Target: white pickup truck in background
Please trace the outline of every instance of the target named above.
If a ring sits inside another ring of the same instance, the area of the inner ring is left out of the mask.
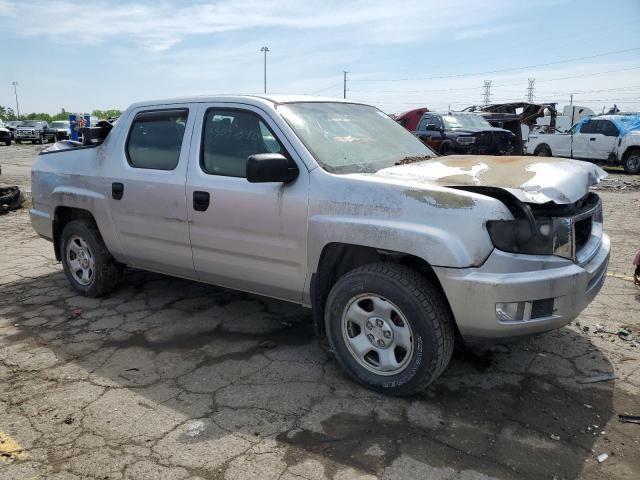
[[[562,157],[595,161],[607,161],[615,163],[621,163],[627,173],[634,174],[640,173],[640,116],[634,115],[602,115],[602,116],[583,118],[572,127],[568,132],[551,134],[535,133],[529,135],[526,149],[526,153],[532,155]]]

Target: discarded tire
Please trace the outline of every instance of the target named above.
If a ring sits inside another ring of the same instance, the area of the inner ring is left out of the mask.
[[[24,197],[18,186],[11,186],[9,187],[0,187],[0,213],[4,213],[8,211],[16,209],[20,207],[24,201]]]

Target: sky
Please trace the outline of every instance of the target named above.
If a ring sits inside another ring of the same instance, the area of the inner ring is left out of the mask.
[[[319,0],[111,1],[0,0],[0,43],[4,50],[0,64],[0,105],[16,107],[12,82],[16,80],[21,112],[84,112],[96,109],[125,108],[131,103],[143,100],[205,94],[261,94],[263,89],[263,46],[267,46],[267,92],[343,97],[343,71],[347,71],[347,98],[376,105],[389,114],[424,106],[434,110],[459,109],[482,102],[483,81],[491,81],[491,103],[526,100],[528,79],[535,79],[535,101],[568,104],[572,92],[575,104],[587,106],[598,112],[615,104],[622,110],[640,111],[640,0],[523,1],[505,0],[411,0],[403,1],[351,0]]]

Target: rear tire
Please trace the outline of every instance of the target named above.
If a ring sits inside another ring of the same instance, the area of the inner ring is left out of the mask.
[[[640,174],[640,149],[635,149],[625,153],[622,163],[624,169],[626,173],[631,174]]]
[[[538,145],[534,151],[534,155],[537,156],[546,157],[550,157],[553,155],[549,146],[545,144],[540,144],[542,145]]]
[[[411,395],[424,389],[442,373],[450,361],[454,346],[454,321],[446,301],[441,292],[421,274],[405,266],[391,263],[371,263],[358,268],[342,276],[332,288],[327,300],[325,323],[328,339],[340,365],[358,382],[374,390],[387,394],[401,396]]]
[[[119,263],[112,257],[103,241],[97,228],[90,222],[79,220],[75,220],[66,224],[62,231],[60,243],[60,253],[65,274],[72,287],[81,294],[88,297],[98,297],[112,290],[120,278],[123,270],[123,265]]]

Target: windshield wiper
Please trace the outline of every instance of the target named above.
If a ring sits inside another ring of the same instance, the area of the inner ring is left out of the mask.
[[[426,155],[422,156],[409,156],[402,158],[402,159],[395,162],[395,165],[401,165],[413,163],[418,162],[425,160],[432,159],[433,157]]]

